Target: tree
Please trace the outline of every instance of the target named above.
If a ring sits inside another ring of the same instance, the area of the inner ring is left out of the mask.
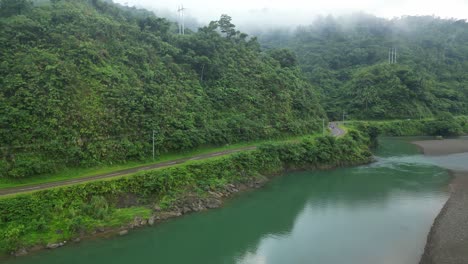
[[[226,35],[227,38],[230,38],[236,35],[235,25],[231,23],[232,18],[230,16],[223,14],[221,17],[218,22],[219,27],[221,32]]]

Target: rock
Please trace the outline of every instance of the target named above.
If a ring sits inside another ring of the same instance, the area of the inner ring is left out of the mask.
[[[120,236],[127,235],[128,234],[128,230],[121,230],[119,233]]]
[[[184,214],[188,213],[192,211],[192,209],[188,207],[183,207],[182,212]]]
[[[176,211],[173,211],[169,212],[165,212],[159,213],[161,214],[157,216],[156,219],[159,220],[159,219],[164,220],[175,217],[183,215],[180,213],[182,212]]]
[[[22,248],[18,250],[13,253],[13,255],[17,257],[22,256],[24,256],[28,254],[27,250],[24,248]]]
[[[141,226],[143,226],[147,225],[148,221],[149,220],[142,220],[140,223]]]
[[[141,217],[137,216],[136,216],[133,221],[133,226],[135,227],[139,227],[141,223],[143,220]]]
[[[80,238],[76,238],[72,241],[76,243],[82,242],[81,241],[81,239]]]
[[[221,195],[220,194],[216,192],[211,192],[210,190],[209,194],[214,197],[219,199],[220,198],[223,196]]]
[[[48,243],[46,247],[48,249],[54,249],[59,247],[61,246],[57,243]]]
[[[98,227],[96,230],[96,231],[101,233],[105,231],[106,230],[102,227]]]
[[[65,244],[61,242],[57,244],[59,245],[59,247],[65,246],[63,245]]]
[[[161,211],[161,207],[160,206],[156,204],[153,208],[155,212],[156,211],[157,212]]]
[[[210,209],[216,208],[220,207],[222,203],[221,200],[213,198],[206,200],[206,207]]]
[[[154,225],[155,221],[155,217],[153,214],[148,220],[148,224],[150,225]]]

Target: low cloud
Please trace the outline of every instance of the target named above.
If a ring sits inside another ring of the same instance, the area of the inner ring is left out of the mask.
[[[310,1],[294,0],[254,0],[221,1],[217,0],[185,0],[178,3],[171,0],[114,0],[114,2],[130,6],[143,7],[161,14],[173,13],[173,17],[177,16],[177,7],[182,4],[186,8],[186,16],[194,18],[203,24],[219,18],[221,14],[228,14],[233,18],[233,22],[240,27],[289,26],[310,24],[317,15],[341,15],[358,12],[364,12],[387,18],[399,17],[405,15],[432,15],[444,18],[468,19],[468,1],[462,0],[429,1],[425,0],[352,0],[348,1],[336,0],[319,1],[315,0]]]

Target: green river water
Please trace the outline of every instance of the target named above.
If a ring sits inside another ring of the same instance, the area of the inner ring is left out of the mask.
[[[223,263],[252,264],[296,264],[307,263],[330,264],[417,264],[425,246],[426,238],[434,219],[448,198],[447,184],[451,180],[448,171],[434,165],[449,162],[433,158],[426,158],[419,154],[417,148],[403,139],[381,139],[382,146],[376,151],[377,162],[369,165],[325,171],[312,171],[286,174],[273,180],[262,189],[248,192],[228,201],[223,208],[192,214],[155,226],[132,231],[126,236],[109,239],[99,239],[68,245],[60,249],[40,252],[23,257],[4,260],[8,264],[44,263],[51,264],[143,263],[184,264],[188,263],[213,264]],[[468,156],[462,156],[449,161],[457,166],[467,161]]]

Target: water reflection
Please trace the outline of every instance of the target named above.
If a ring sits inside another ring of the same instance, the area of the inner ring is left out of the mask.
[[[377,166],[366,166],[361,168],[337,170],[324,173],[314,173],[307,175],[298,174],[289,176],[298,179],[302,177],[313,178],[313,183],[307,191],[308,196],[303,208],[295,218],[291,231],[281,235],[267,235],[262,237],[259,242],[238,259],[237,263],[352,263],[358,264],[375,263],[417,263],[424,246],[425,238],[435,216],[447,198],[446,193],[442,187],[448,178],[446,173],[427,165],[420,166],[412,163],[398,165],[387,161]],[[383,169],[383,164],[392,164],[391,168]],[[307,185],[305,180],[302,184]]]

